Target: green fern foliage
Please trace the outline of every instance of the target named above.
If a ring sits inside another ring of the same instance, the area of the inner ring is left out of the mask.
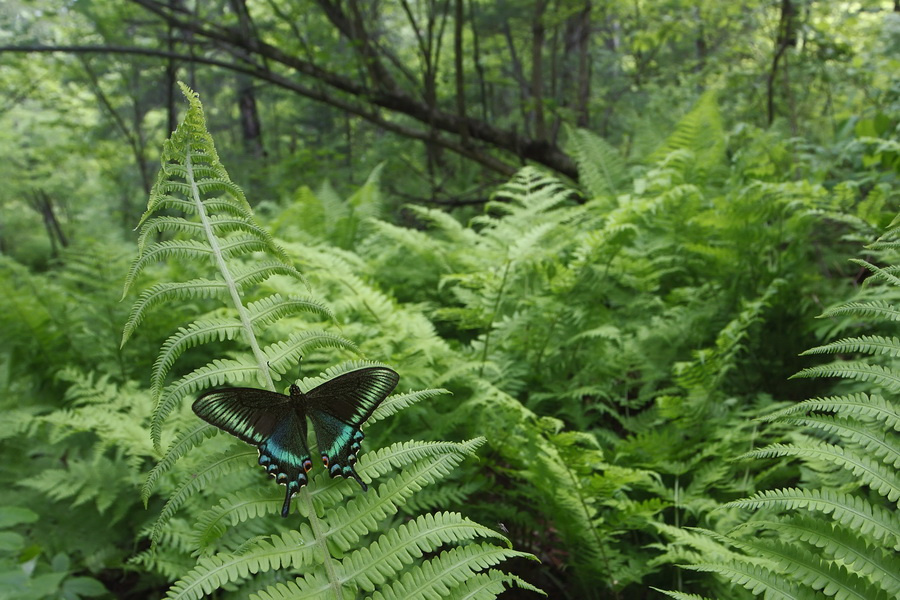
[[[629,179],[625,161],[617,149],[607,142],[601,137],[588,130],[582,129],[572,129],[567,126],[566,130],[579,170],[579,179],[592,197],[613,196],[623,191],[625,186]]]
[[[292,257],[253,221],[249,204],[219,161],[197,95],[182,85],[190,106],[187,115],[164,148],[161,170],[142,221],[138,254],[125,281],[126,294],[144,272],[163,261],[178,261],[183,271],[197,270],[199,276],[179,282],[156,283],[140,294],[125,328],[123,343],[133,336],[151,309],[191,302],[207,311],[164,341],[151,371],[151,392],[156,403],[149,426],[154,449],[160,448],[165,432],[172,430],[169,449],[147,476],[140,495],[148,506],[159,488],[169,496],[146,533],[153,545],[132,561],[176,579],[166,598],[195,599],[238,586],[246,598],[353,598],[363,593],[392,598],[469,597],[495,597],[510,585],[538,591],[522,580],[495,568],[503,560],[535,557],[512,549],[507,538],[454,512],[441,510],[415,515],[416,497],[424,489],[441,498],[441,483],[484,443],[483,437],[464,442],[404,441],[365,451],[357,465],[360,475],[373,482],[368,493],[319,469],[296,496],[297,513],[288,520],[276,519],[281,495],[257,467],[257,450],[223,436],[185,410],[185,400],[214,385],[247,383],[278,392],[276,385],[305,356],[305,363],[326,362],[340,353],[360,353],[358,346],[341,336],[308,326],[299,315],[333,321],[333,310],[309,296],[280,291],[308,287],[306,280],[290,263]],[[417,403],[447,393],[440,388],[398,393],[384,401],[366,423],[371,425]],[[351,201],[356,210],[341,226],[344,242],[351,241],[363,215],[378,204],[375,183],[365,186]],[[198,349],[222,343],[250,349],[214,358],[170,378]],[[305,391],[342,374],[377,363],[356,360],[329,367],[319,377],[306,377],[297,383]],[[50,493],[55,473],[48,470],[29,484]],[[110,467],[102,462],[85,466],[106,473]],[[180,210],[185,216],[156,215],[160,210]],[[224,307],[204,304],[207,299],[219,299]],[[433,505],[427,498],[417,504]],[[71,485],[66,493],[78,494]]]
[[[762,417],[762,421],[795,430],[790,442],[772,444],[743,454],[742,459],[788,457],[801,461],[804,480],[799,487],[760,491],[745,499],[729,502],[722,508],[754,511],[756,516],[726,534],[705,533],[735,550],[726,560],[722,554],[704,553],[690,562],[689,569],[716,573],[733,583],[765,597],[808,598],[830,597],[840,600],[885,600],[900,596],[900,517],[897,510],[900,499],[900,451],[898,405],[894,399],[900,388],[900,370],[895,359],[900,353],[900,341],[895,337],[862,334],[807,350],[806,355],[839,354],[841,358],[831,363],[805,369],[795,377],[840,377],[852,391],[843,395],[808,400]],[[882,298],[895,294],[900,281],[892,274],[894,267],[871,268],[869,295],[876,299],[850,303],[828,310],[825,314],[879,319],[888,326],[893,316]],[[890,231],[868,248],[895,262],[896,258],[888,253],[896,247],[896,232]],[[851,352],[865,355],[860,359],[843,358]]]

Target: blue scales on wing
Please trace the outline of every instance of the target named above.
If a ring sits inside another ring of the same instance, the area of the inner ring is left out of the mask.
[[[312,423],[323,463],[331,476],[352,477],[366,490],[367,486],[354,469],[363,436],[361,426],[398,383],[400,375],[385,367],[367,367],[339,375],[304,394],[295,384],[291,386],[289,396],[255,388],[224,388],[205,392],[193,403],[193,410],[200,418],[257,447],[259,451],[259,462],[277,482],[286,486],[286,494],[281,516],[288,516],[292,496],[308,483],[307,473],[313,468],[307,443],[307,416]]]

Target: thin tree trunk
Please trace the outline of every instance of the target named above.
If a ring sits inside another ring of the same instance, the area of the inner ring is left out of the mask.
[[[58,256],[58,246],[67,247],[69,243],[56,216],[52,200],[48,194],[43,190],[39,189],[33,193],[30,203],[33,209],[40,214],[51,245],[51,254],[54,258]]]
[[[465,84],[463,53],[464,1],[465,0],[455,0],[454,29],[454,57],[457,113],[460,118],[461,126],[460,132],[461,140],[462,145],[469,145],[469,134],[466,119]]]
[[[489,104],[487,95],[485,74],[484,67],[481,61],[479,38],[478,31],[476,25],[476,4],[475,0],[470,0],[469,5],[470,20],[473,40],[473,59],[478,80],[478,84],[480,95],[480,103],[482,110],[482,119],[486,121],[489,116]]]
[[[769,126],[773,123],[775,116],[774,98],[775,94],[775,84],[780,61],[789,48],[796,43],[796,22],[797,10],[791,0],[781,0],[781,12],[775,44],[775,50],[767,80],[767,114]]]
[[[547,6],[547,0],[537,0],[532,23],[532,73],[530,90],[533,105],[532,110],[533,119],[535,124],[535,137],[539,140],[548,140],[543,103],[543,88],[544,84],[543,71],[543,52],[545,40],[545,29],[543,21],[543,16]]]
[[[258,112],[254,89],[251,79],[245,75],[239,73],[236,77],[236,82],[242,139],[245,151],[256,158],[262,158],[266,153],[262,141],[261,123]],[[232,9],[238,17],[239,31],[250,47],[257,50],[256,43],[257,37],[245,0],[230,0]]]
[[[577,69],[577,89],[575,95],[576,101],[574,106],[577,126],[587,128],[589,124],[589,103],[591,87],[591,59],[590,48],[591,18],[592,4],[590,0],[586,0],[582,11],[570,19],[567,28],[571,25],[573,30],[572,36],[574,44],[573,50],[577,53],[578,60]]]

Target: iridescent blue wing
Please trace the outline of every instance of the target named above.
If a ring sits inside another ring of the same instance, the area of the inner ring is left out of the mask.
[[[312,423],[324,465],[331,476],[353,477],[365,491],[368,487],[355,471],[354,467],[363,437],[361,427],[380,403],[390,394],[399,381],[399,375],[387,367],[368,367],[343,374],[320,385],[304,395],[306,414]]]
[[[300,405],[291,397],[269,391],[252,388],[225,388],[204,392],[193,404],[192,408],[200,418],[249,443],[256,445],[259,451],[259,464],[280,483],[286,486],[286,495],[281,515],[286,517],[289,512],[291,497],[308,481],[306,473],[313,467],[306,443],[307,425]]]

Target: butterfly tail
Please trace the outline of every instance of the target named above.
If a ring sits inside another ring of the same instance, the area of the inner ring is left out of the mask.
[[[351,470],[350,476],[354,478],[360,485],[363,491],[365,492],[369,489],[368,488],[367,484],[361,479],[354,469],[352,472]]]
[[[290,505],[291,501],[294,491],[290,485],[286,485],[286,494],[284,502],[281,513],[282,518],[287,518],[289,514],[290,510]]]

